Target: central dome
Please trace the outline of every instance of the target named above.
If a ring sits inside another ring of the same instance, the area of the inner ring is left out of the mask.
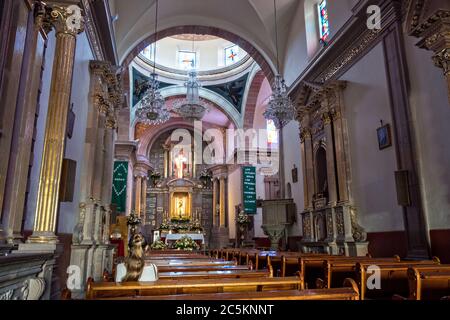
[[[247,53],[237,45],[225,39],[209,35],[185,34],[182,34],[164,38],[156,42],[156,64],[158,68],[177,73],[185,73],[193,68],[200,73],[216,73],[228,71],[247,62],[250,58]],[[154,43],[144,49],[139,56],[142,60],[150,65],[154,63],[155,48]]]

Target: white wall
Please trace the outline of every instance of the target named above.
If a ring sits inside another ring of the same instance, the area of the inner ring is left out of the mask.
[[[352,170],[352,187],[354,195],[354,201],[359,213],[360,222],[367,232],[388,231],[404,230],[401,206],[397,206],[394,171],[396,170],[395,146],[379,151],[376,130],[380,125],[380,120],[392,124],[389,100],[389,94],[384,66],[383,45],[379,44],[345,74],[340,79],[348,81],[347,87],[344,92],[345,114],[347,121],[350,141],[349,145]]]
[[[408,63],[410,79],[410,103],[417,142],[417,152],[419,159],[419,167],[422,177],[421,184],[424,202],[424,207],[430,229],[450,229],[450,224],[450,133],[449,121],[450,117],[450,108],[447,95],[448,91],[442,69],[435,67],[432,61],[432,52],[421,49],[415,46],[419,39],[409,37],[405,37],[406,54]]]
[[[283,128],[284,145],[283,143],[284,157],[285,185],[286,196],[287,194],[287,184],[290,183],[292,192],[292,197],[296,206],[296,221],[289,229],[289,236],[297,236],[302,234],[302,228],[301,217],[299,213],[303,212],[304,208],[303,172],[302,171],[300,143],[301,145],[300,136],[299,123],[296,121],[292,121]],[[296,166],[298,174],[298,180],[295,184],[292,180],[292,169]]]

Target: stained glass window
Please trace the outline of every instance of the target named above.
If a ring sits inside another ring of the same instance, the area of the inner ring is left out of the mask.
[[[196,67],[197,63],[197,59],[196,52],[186,51],[179,51],[178,54],[178,63],[179,67],[185,70],[188,70]]]
[[[274,144],[278,143],[278,131],[275,125],[273,120],[267,120],[267,124],[266,129],[267,127],[267,133],[268,143],[270,144]]]
[[[240,50],[239,46],[235,45],[225,48],[225,66],[228,66],[233,64],[239,61],[240,59]]]
[[[326,41],[329,36],[329,22],[327,6],[327,2],[326,0],[322,0],[318,5],[318,11],[319,25],[320,39]]]

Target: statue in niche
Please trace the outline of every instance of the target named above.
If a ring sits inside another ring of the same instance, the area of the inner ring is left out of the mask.
[[[175,158],[174,160],[175,164],[175,168],[176,178],[181,179],[184,177],[184,171],[186,167],[187,158],[184,156],[184,152],[182,148],[179,153]]]

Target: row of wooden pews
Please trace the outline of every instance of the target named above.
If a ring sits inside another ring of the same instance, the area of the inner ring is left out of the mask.
[[[401,260],[398,255],[391,258],[349,257],[336,255],[289,252],[261,251],[249,249],[225,249],[208,252],[210,256],[240,262],[244,261],[256,270],[267,267],[276,277],[299,276],[302,281],[302,289],[332,289],[341,287],[344,280],[350,278],[356,282],[361,299],[410,299],[414,300],[431,299],[445,299],[450,296],[450,265],[441,264],[439,259],[435,257],[431,260],[418,261],[414,260]],[[379,275],[378,280],[373,277],[374,271]]]
[[[159,280],[148,282],[136,282],[116,283],[112,281],[113,274],[103,278],[107,281],[98,282],[88,281],[87,299],[104,299],[157,300],[161,299],[178,300],[305,300],[356,300],[360,298],[356,282],[351,279],[344,280],[344,285],[339,288],[326,288],[303,290],[305,286],[301,277],[297,275],[282,277],[274,277],[270,263],[266,263],[265,268],[254,269],[248,255],[240,255],[239,259],[229,256],[221,258],[193,253],[165,251],[151,252],[146,255],[146,262],[158,265]]]

